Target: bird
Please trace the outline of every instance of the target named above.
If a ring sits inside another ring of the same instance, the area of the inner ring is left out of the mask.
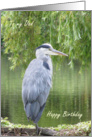
[[[50,55],[59,55],[68,56],[68,55],[59,51],[54,49],[51,44],[47,43],[45,43],[36,48],[36,58],[31,61],[26,70],[24,76],[22,84],[22,98],[24,106],[24,109],[26,113],[28,120],[30,119],[35,123],[36,127],[37,134],[39,133],[39,129],[38,124],[39,119],[40,119],[46,104],[47,99],[51,88],[52,86],[52,80],[53,70],[52,61]]]

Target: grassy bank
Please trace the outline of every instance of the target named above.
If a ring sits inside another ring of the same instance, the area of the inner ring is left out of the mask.
[[[91,136],[91,121],[86,121],[88,122],[81,122],[77,124],[73,125],[69,125],[71,124],[67,125],[68,124],[59,125],[58,126],[53,128],[53,127],[48,128],[50,129],[57,132],[58,135],[63,136]],[[35,127],[32,125],[28,125],[14,124],[9,122],[8,118],[1,118],[1,125],[2,131],[2,135],[6,135],[9,136],[11,135],[10,132],[11,134],[11,129],[15,129],[15,130],[12,130],[12,135],[19,135],[23,136],[26,135],[36,135]],[[20,132],[24,130],[20,130],[21,129],[25,129],[25,135],[23,132],[23,134]],[[16,131],[16,128],[18,132],[18,128],[19,129],[19,134],[17,131],[17,133],[14,131]],[[7,128],[8,129],[7,132],[3,132],[6,131]]]

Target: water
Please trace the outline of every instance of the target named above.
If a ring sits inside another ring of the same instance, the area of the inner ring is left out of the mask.
[[[88,70],[84,70],[81,74],[81,76],[78,72],[78,68],[77,64],[75,70],[70,69],[66,62],[64,66],[63,65],[63,64],[57,66],[61,66],[59,68],[55,67],[54,63],[53,85],[44,110],[41,118],[38,124],[43,127],[49,127],[53,126],[54,127],[60,124],[75,124],[79,122],[91,120],[91,72],[90,67]],[[8,61],[5,57],[2,57],[1,66],[1,116],[4,117],[8,117],[10,122],[18,124],[20,123],[23,124],[33,124],[31,121],[28,123],[24,109],[22,101],[21,92],[22,88],[22,79],[21,74],[23,69],[21,67],[14,70],[15,71],[10,71],[9,66],[10,68],[10,64]]]

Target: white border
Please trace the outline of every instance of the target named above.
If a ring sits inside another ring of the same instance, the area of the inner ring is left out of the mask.
[[[15,8],[19,7],[32,6],[40,5],[53,4],[60,3],[71,2],[82,1],[80,0],[50,0],[52,1],[48,0],[44,0],[46,1],[40,0],[32,0],[34,1],[30,0],[15,0],[17,1],[11,0],[2,0],[2,2],[0,4],[0,11],[1,9],[10,8]],[[86,10],[92,10],[92,0],[85,0],[86,2]]]

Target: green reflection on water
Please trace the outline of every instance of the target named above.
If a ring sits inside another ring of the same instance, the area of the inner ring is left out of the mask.
[[[77,64],[75,69],[70,69],[66,62],[64,65],[60,64],[57,66],[61,66],[57,68],[55,64],[54,63],[53,81],[52,88],[46,104],[46,106],[39,122],[39,126],[47,127],[52,126],[54,127],[60,124],[73,124],[77,123],[81,121],[86,121],[91,119],[91,72],[90,68],[86,70],[84,70],[80,75],[78,72],[78,68]],[[21,94],[22,80],[21,76],[22,68],[18,68],[13,71],[9,70],[10,63],[8,62],[6,58],[2,57],[1,66],[1,116],[4,117],[9,117],[9,120],[13,123],[29,124],[33,124],[32,122],[28,123],[25,112],[24,111]],[[63,115],[67,110],[67,114],[64,118]],[[82,115],[80,119],[79,119],[78,115],[82,114],[80,115]],[[71,114],[72,112],[72,116],[68,116]],[[59,116],[58,118],[56,117]]]

